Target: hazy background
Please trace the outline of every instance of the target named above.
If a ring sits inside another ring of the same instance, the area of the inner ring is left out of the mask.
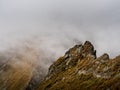
[[[120,54],[120,17],[120,0],[0,0],[0,80],[2,80],[3,86],[7,84],[6,80],[13,80],[19,76],[13,77],[12,69],[22,77],[27,74],[30,77],[27,84],[29,83],[28,88],[32,86],[34,89],[38,85],[45,76],[47,72],[48,68],[57,58],[61,56],[70,48],[79,43],[83,43],[87,40],[91,41],[94,45],[97,52],[97,57],[104,53],[109,53],[110,57],[114,57]],[[7,67],[11,67],[7,70],[3,70]],[[24,69],[26,72],[22,73]]]
[[[120,41],[120,1],[118,0],[0,0],[0,51],[5,50],[11,47],[13,48],[17,48],[17,46],[22,45],[26,45],[36,47],[40,50],[44,51],[44,53],[50,57],[56,58],[64,54],[64,52],[76,43],[81,42],[85,42],[83,41],[88,40],[92,42],[95,46],[98,52],[96,53],[99,55],[103,54],[105,52],[109,53],[111,57],[116,56],[120,54],[120,45],[119,47]]]

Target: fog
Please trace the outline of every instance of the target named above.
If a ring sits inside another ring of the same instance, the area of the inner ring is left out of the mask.
[[[24,42],[29,42],[29,41],[35,44],[40,48],[49,56],[53,55],[55,59],[64,54],[64,52],[75,44],[79,42],[83,42],[87,40],[91,41],[94,45],[97,50],[97,54],[98,56],[104,53],[109,53],[111,57],[113,57],[119,55],[120,51],[119,47],[120,41],[120,34],[119,36],[120,30],[120,5],[119,7],[120,1],[116,0],[99,0],[101,1],[93,0],[33,0],[0,0],[0,51],[5,50],[12,47],[17,48],[17,45],[25,45]]]
[[[12,72],[8,72],[4,70],[1,69],[1,67],[5,67],[10,66],[15,68],[12,69],[17,69],[17,67],[27,68],[26,67],[26,66],[30,67],[24,70],[28,71],[32,74],[32,78],[30,78],[30,81],[28,87],[31,86],[30,84],[32,83],[32,88],[36,87],[46,74],[49,66],[59,57],[63,55],[68,49],[72,47],[76,44],[80,44],[85,42],[87,40],[91,41],[97,51],[97,56],[99,56],[104,53],[108,53],[110,56],[112,58],[120,54],[119,44],[120,44],[120,8],[120,1],[118,0],[62,0],[0,0],[0,73],[1,71],[0,76],[4,76],[6,77],[3,79],[8,80],[8,76],[5,76],[6,74],[12,75]],[[11,67],[10,69],[7,71],[11,71]],[[20,70],[16,70],[17,73]],[[5,63],[6,65],[3,64]]]

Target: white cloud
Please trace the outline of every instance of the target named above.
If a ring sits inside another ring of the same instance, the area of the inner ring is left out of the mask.
[[[0,32],[1,48],[6,47],[4,48],[9,47],[18,41],[18,42],[27,38],[38,37],[41,39],[47,38],[49,38],[44,41],[46,49],[56,54],[56,50],[61,52],[58,52],[57,56],[61,55],[66,49],[74,44],[74,40],[78,40],[84,42],[85,40],[89,40],[93,42],[94,43],[99,55],[100,55],[104,52],[107,52],[114,56],[120,53],[119,47],[120,39],[119,32],[120,34],[120,10],[119,12],[120,7],[119,5],[120,1],[116,0],[98,0],[100,1],[94,0],[33,0],[1,0],[0,3]],[[57,48],[53,48],[54,44],[60,46]],[[69,47],[64,47],[67,46]],[[53,51],[50,50],[52,49]]]

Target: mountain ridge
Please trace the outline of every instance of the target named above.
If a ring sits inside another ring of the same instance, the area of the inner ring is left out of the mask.
[[[71,48],[66,52],[64,56],[61,57],[50,66],[47,76],[45,78],[40,84],[37,89],[38,90],[97,90],[95,89],[102,90],[120,90],[120,56],[115,57],[117,58],[111,59],[110,59],[108,54],[106,53],[99,57],[96,56],[96,50],[94,50],[94,46],[92,45],[90,41],[86,41],[82,46],[82,44],[76,45],[72,48]]]

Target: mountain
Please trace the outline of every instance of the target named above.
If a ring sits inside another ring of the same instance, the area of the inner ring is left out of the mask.
[[[36,90],[120,90],[120,56],[115,57],[117,58],[111,59],[110,59],[108,54],[106,53],[99,57],[96,56],[96,50],[94,50],[94,46],[88,41],[87,40],[84,44],[76,45],[72,48],[71,48],[66,52],[64,56],[61,57],[51,65],[48,71],[48,73],[46,77],[44,79],[38,86]]]
[[[46,69],[44,65],[41,61],[37,61],[40,59],[43,61],[52,61],[44,55],[42,51],[38,53],[34,48],[20,48],[14,51],[0,53],[0,90],[120,90],[120,56],[118,56],[113,59],[109,58],[109,55],[106,53],[99,57],[97,57],[96,52],[93,45],[88,41],[87,40],[84,44],[80,44],[76,45],[68,50],[65,54],[65,55],[61,57],[57,60],[50,66],[47,75],[46,73]]]
[[[3,65],[3,62],[0,68],[0,90],[25,90],[25,89],[33,75],[32,75],[34,68],[33,69],[34,65],[33,62],[30,62],[32,58],[26,57],[25,58],[24,54],[17,54],[16,52],[14,53],[3,53],[6,54],[3,59],[4,60],[6,60],[6,63],[5,61]],[[3,57],[3,56],[4,55],[0,56]],[[0,59],[1,61],[3,60],[1,59]]]

